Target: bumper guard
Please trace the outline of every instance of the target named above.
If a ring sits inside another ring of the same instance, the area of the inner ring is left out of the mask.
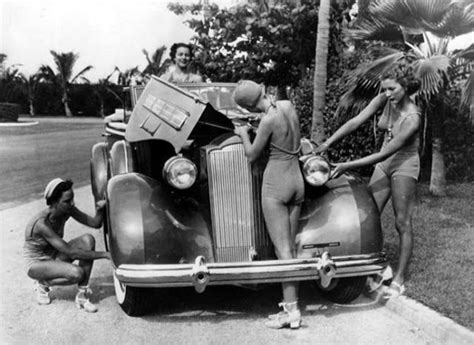
[[[332,258],[325,252],[319,257],[304,259],[278,260],[272,260],[248,262],[224,263],[206,263],[202,256],[198,256],[193,264],[122,264],[116,270],[115,274],[119,281],[126,285],[140,287],[181,287],[194,286],[197,292],[203,292],[208,285],[257,284],[293,281],[314,280],[320,279],[323,287],[327,287],[333,278],[337,278],[370,275],[380,272],[387,266],[387,259],[384,253],[363,255],[341,256]]]

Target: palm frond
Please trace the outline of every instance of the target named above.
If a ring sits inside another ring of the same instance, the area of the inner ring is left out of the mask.
[[[433,20],[424,19],[423,23],[423,27],[434,34],[442,37],[446,36],[453,37],[473,31],[474,25],[474,4],[461,4],[453,0],[449,9],[440,20],[435,21]]]
[[[448,0],[375,0],[369,7],[370,17],[377,18],[378,21],[386,22],[413,30],[429,31],[438,36],[448,36],[452,37],[472,31],[474,24],[474,5],[470,1]]]
[[[450,65],[450,60],[448,56],[444,55],[436,55],[423,59],[419,59],[413,62],[414,72],[416,76],[421,82],[419,93],[427,96],[432,95],[438,93],[440,88],[442,85],[444,80],[444,76],[446,76]]]
[[[465,84],[462,90],[461,103],[461,104],[472,107],[474,104],[474,71],[471,71],[471,72],[465,83]]]
[[[471,61],[474,60],[474,44],[472,44],[472,45],[465,49],[464,50],[456,51],[454,55],[454,58],[461,58],[466,59]]]
[[[94,67],[90,65],[84,68],[73,77],[70,82],[73,83],[79,78],[83,78],[83,74],[84,74],[89,71]]]
[[[61,82],[65,87],[70,80],[72,75],[73,67],[79,56],[79,55],[72,52],[64,53],[58,53],[52,50],[50,52],[52,55],[58,71],[58,77],[60,78]]]
[[[363,20],[357,20],[354,29],[346,29],[342,32],[347,36],[356,40],[381,40],[388,41],[403,42],[403,34],[399,26],[391,24],[386,21],[382,21],[375,17],[368,18],[364,18]]]
[[[379,91],[380,87],[380,79],[383,73],[394,63],[406,55],[403,52],[397,51],[380,58],[367,65],[362,65],[352,72],[347,83],[353,85],[341,98],[336,111],[336,116],[340,116],[346,114],[360,111],[364,107],[368,100],[372,99]]]
[[[40,66],[38,73],[40,77],[40,80],[43,81],[54,83],[56,83],[58,82],[58,78],[53,70],[50,66],[46,65],[41,65],[43,66]]]

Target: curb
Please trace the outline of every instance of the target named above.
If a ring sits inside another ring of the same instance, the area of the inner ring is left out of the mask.
[[[17,122],[0,122],[0,127],[18,127],[31,126],[39,124],[39,122],[37,121],[20,120]]]
[[[383,298],[389,288],[385,286],[369,295],[370,297],[391,311],[399,315],[412,323],[429,335],[436,341],[442,344],[470,345],[474,344],[474,332],[435,311],[419,302],[402,295],[394,298],[387,299]]]

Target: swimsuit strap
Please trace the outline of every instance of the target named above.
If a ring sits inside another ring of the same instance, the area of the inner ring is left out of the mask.
[[[33,222],[33,223],[30,229],[30,233],[29,237],[32,238],[33,236],[33,231],[35,226],[38,222],[39,220],[43,219],[47,220],[47,215],[39,217]]]

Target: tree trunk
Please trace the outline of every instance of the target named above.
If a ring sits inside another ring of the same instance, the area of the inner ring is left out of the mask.
[[[446,195],[446,170],[443,152],[443,122],[445,117],[444,114],[446,108],[440,98],[439,98],[433,102],[435,106],[431,107],[432,121],[432,158],[429,190],[432,195],[437,196],[442,196]]]
[[[315,57],[314,84],[313,107],[311,134],[311,139],[317,143],[321,143],[324,139],[324,116],[323,112],[325,108],[325,96],[327,80],[327,61],[329,37],[329,32],[330,28],[329,24],[330,6],[330,0],[321,0],[318,15],[318,24]]]
[[[286,85],[278,85],[276,91],[276,97],[275,95],[276,100],[288,100],[288,96],[287,89]]]
[[[65,113],[66,117],[72,117],[73,115],[72,111],[70,109],[68,102],[68,97],[67,93],[64,93],[63,96],[63,100],[62,100],[64,105]]]
[[[29,112],[30,116],[34,117],[36,115],[35,112],[33,101],[31,98],[29,101]]]
[[[66,117],[72,117],[73,115],[72,111],[70,110],[69,105],[67,101],[64,102],[65,113]]]
[[[437,196],[446,196],[446,174],[445,163],[443,154],[442,149],[442,139],[433,137],[432,142],[432,157],[431,172],[430,185],[429,190],[432,195]]]

